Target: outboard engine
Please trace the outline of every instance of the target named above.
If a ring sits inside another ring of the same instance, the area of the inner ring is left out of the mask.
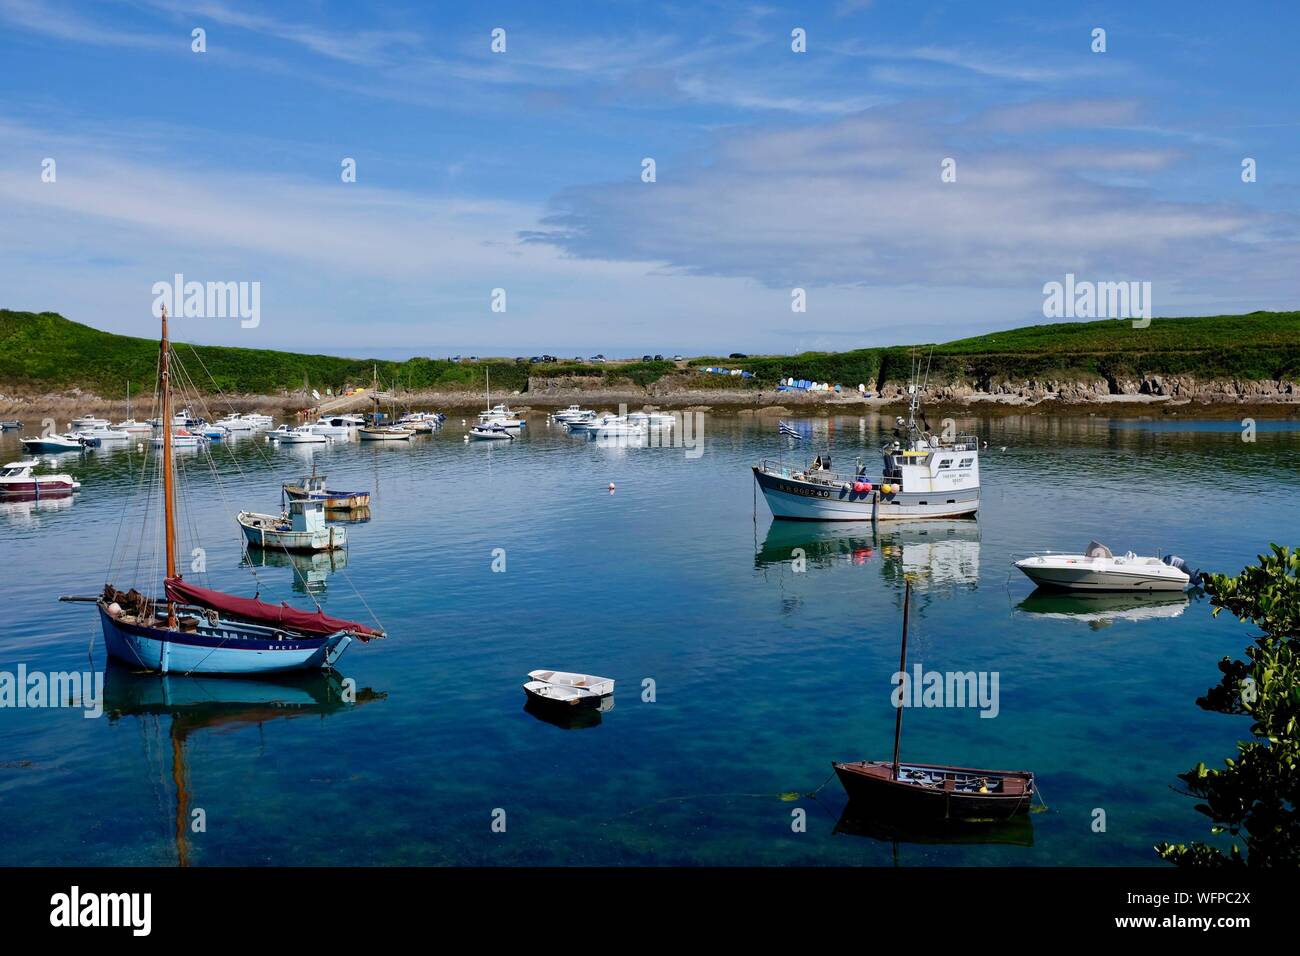
[[[1189,583],[1194,586],[1201,586],[1204,577],[1203,573],[1198,570],[1191,569],[1181,557],[1174,555],[1167,555],[1162,558],[1162,562],[1189,575]]]

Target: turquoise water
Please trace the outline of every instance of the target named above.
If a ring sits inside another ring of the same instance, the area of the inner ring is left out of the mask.
[[[1199,711],[1193,700],[1217,679],[1216,661],[1248,643],[1248,627],[1210,614],[1207,604],[1041,601],[1009,562],[1030,549],[1076,550],[1096,536],[1118,550],[1178,552],[1194,567],[1236,571],[1273,541],[1300,545],[1300,433],[1261,428],[1253,444],[1231,430],[1027,416],[958,422],[988,439],[979,522],[848,528],[772,524],[748,466],[787,447],[770,422],[708,418],[704,456],[691,460],[679,449],[601,449],[535,419],[517,444],[464,443],[459,417],[441,433],[410,442],[277,448],[246,439],[218,449],[219,483],[199,456],[184,457],[183,553],[206,548],[206,584],[252,594],[234,511],[278,509],[280,482],[300,475],[313,457],[333,486],[373,490],[371,520],[350,525],[347,559],[296,567],[282,558],[254,559],[262,595],[368,621],[371,610],[392,636],[346,652],[338,677],[262,682],[108,674],[109,714],[86,720],[77,709],[0,709],[0,864],[687,864],[1154,864],[1153,842],[1205,838],[1206,825],[1177,787],[1177,772],[1228,756],[1246,721]],[[8,609],[0,629],[0,671],[103,669],[102,641],[92,607],[57,603],[58,595],[97,593],[115,547],[129,555],[117,584],[152,575],[127,542],[154,534],[132,502],[143,456],[131,447],[62,457],[84,488],[62,507],[0,504],[0,547]],[[1048,808],[1015,826],[954,835],[889,830],[888,822],[847,814],[838,782],[825,782],[833,759],[888,758],[904,572],[916,580],[909,661],[935,671],[997,671],[1001,711],[985,720],[973,709],[913,709],[904,714],[903,757],[951,764],[1033,769]],[[540,666],[616,677],[615,708],[575,726],[558,726],[526,711],[520,683]],[[873,448],[888,421],[855,417],[803,422],[843,463]],[[176,836],[178,793],[185,817],[201,808],[207,831]],[[356,681],[358,702],[342,702],[339,677]],[[15,435],[4,435],[0,453],[19,458]],[[1106,832],[1093,832],[1094,808],[1106,811]],[[505,549],[506,571],[492,572],[495,548]],[[802,574],[789,561],[796,547],[808,556]],[[655,701],[642,701],[643,679],[654,680]],[[791,828],[796,810],[807,814],[804,833]],[[505,832],[492,831],[495,810],[504,810]]]

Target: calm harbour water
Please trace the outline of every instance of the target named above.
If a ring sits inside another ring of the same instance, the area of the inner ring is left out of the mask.
[[[78,709],[0,709],[0,864],[235,864],[857,864],[1156,864],[1152,843],[1208,838],[1207,822],[1177,790],[1179,771],[1229,756],[1246,720],[1201,712],[1193,700],[1218,679],[1217,661],[1246,647],[1250,627],[1211,613],[1205,598],[1151,604],[1028,602],[1030,584],[1009,564],[1033,549],[1077,550],[1095,536],[1118,551],[1179,553],[1194,567],[1236,572],[1272,541],[1300,545],[1300,431],[1261,427],[1253,444],[1234,427],[1031,416],[958,421],[987,439],[979,521],[848,527],[773,523],[748,470],[759,457],[796,457],[771,422],[709,417],[703,457],[690,460],[678,449],[603,449],[534,418],[520,442],[465,444],[458,416],[440,433],[406,442],[276,448],[248,438],[214,450],[220,483],[199,455],[184,455],[183,554],[200,543],[207,551],[207,584],[251,595],[235,511],[278,511],[281,483],[316,465],[334,487],[372,490],[372,520],[350,526],[347,559],[256,567],[263,597],[310,606],[309,586],[328,613],[383,622],[390,639],[350,648],[339,675],[356,681],[359,703],[339,702],[337,680],[230,681],[108,672],[108,714],[86,720]],[[8,610],[0,630],[0,671],[103,669],[103,644],[93,607],[57,603],[58,595],[97,593],[114,552],[140,533],[134,500],[142,456],[132,445],[59,457],[84,485],[71,502],[0,503],[0,548]],[[904,759],[1035,771],[1048,808],[1020,824],[971,835],[884,832],[879,821],[847,818],[840,784],[826,781],[831,760],[890,756],[903,574],[916,580],[909,659],[929,670],[999,672],[1000,714],[983,720],[975,709],[910,709],[904,716]],[[615,708],[584,726],[556,726],[525,710],[521,681],[542,666],[616,677]],[[800,423],[843,464],[862,454],[875,472],[886,419],[852,417]],[[187,813],[202,808],[207,829],[177,842],[178,778]],[[21,457],[15,434],[0,437],[4,461]],[[792,548],[808,553],[804,574],[791,567]],[[642,679],[654,679],[657,700],[642,702]],[[806,833],[792,830],[793,810],[807,811]],[[1106,810],[1106,832],[1093,832],[1094,808]],[[506,572],[492,572],[495,548],[505,549]],[[491,828],[496,809],[505,810],[505,833]]]

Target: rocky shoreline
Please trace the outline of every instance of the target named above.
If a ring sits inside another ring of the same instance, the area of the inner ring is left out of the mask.
[[[1252,413],[1271,418],[1300,418],[1300,386],[1290,381],[1199,381],[1192,376],[1151,376],[1130,380],[1055,381],[930,383],[926,398],[928,408],[982,414],[1108,415],[1122,417],[1195,414],[1200,416],[1230,418]],[[522,412],[542,412],[576,403],[589,407],[639,409],[645,406],[710,411],[725,414],[791,415],[836,413],[855,414],[905,406],[907,395],[905,384],[888,384],[879,395],[864,399],[857,394],[779,392],[771,388],[707,388],[655,387],[591,388],[545,380],[530,382],[529,390],[497,396]],[[78,414],[96,414],[115,419],[126,417],[126,403],[74,389],[59,393],[22,395],[0,390],[0,418],[31,422],[53,417],[60,425]],[[209,396],[212,418],[231,411],[257,411],[289,418],[302,408],[301,394]],[[398,407],[468,413],[481,407],[484,398],[475,392],[426,390],[401,395]],[[141,419],[157,413],[137,397],[133,413]],[[353,410],[368,410],[370,402],[363,396],[353,403]]]

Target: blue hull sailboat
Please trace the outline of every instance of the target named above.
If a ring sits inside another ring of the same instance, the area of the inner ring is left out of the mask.
[[[242,597],[188,583],[176,572],[176,511],[172,429],[162,429],[163,534],[166,560],[163,598],[152,598],[136,590],[122,591],[107,583],[99,597],[63,599],[97,603],[108,656],[131,667],[166,674],[227,674],[248,675],[331,668],[354,639],[365,641],[385,636],[381,629],[324,615],[323,611],[310,612]],[[171,420],[171,355],[164,307],[159,362],[163,422]]]

